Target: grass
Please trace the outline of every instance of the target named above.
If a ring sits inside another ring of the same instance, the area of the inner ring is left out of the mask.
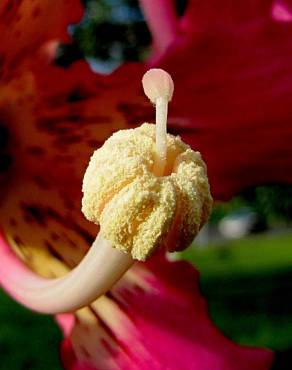
[[[276,271],[290,269],[292,265],[292,234],[278,235],[265,234],[261,235],[251,236],[247,238],[226,242],[222,245],[210,246],[206,249],[190,248],[183,253],[184,257],[192,261],[199,269],[203,278],[240,276],[250,274],[264,274],[271,271]]]
[[[10,299],[4,292],[0,291],[0,348],[1,368],[9,370],[60,370],[58,349],[61,338],[60,332],[51,317],[35,314],[22,307]]]
[[[201,273],[201,288],[208,301],[211,316],[215,322],[227,336],[240,343],[253,345],[264,346],[278,350],[282,350],[292,346],[292,299],[291,295],[292,285],[292,234],[287,235],[278,235],[254,236],[236,241],[228,242],[221,246],[214,246],[204,249],[191,248],[182,255],[194,263]]]
[[[242,344],[265,346],[279,350],[292,347],[292,234],[290,235],[255,236],[217,246],[201,249],[191,248],[182,254],[197,266],[201,274],[201,288],[208,301],[211,316],[215,322],[227,336]],[[25,309],[14,302],[3,293],[0,293],[0,346],[1,368],[12,370],[60,370],[58,351],[61,335],[52,318],[35,314]]]

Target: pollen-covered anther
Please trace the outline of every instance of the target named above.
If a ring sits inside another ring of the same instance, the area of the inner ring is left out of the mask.
[[[100,225],[100,234],[116,248],[130,254],[135,259],[144,261],[159,247],[165,244],[169,251],[185,249],[192,241],[202,226],[208,219],[211,209],[212,203],[206,171],[206,167],[199,152],[195,152],[178,137],[167,134],[167,160],[163,176],[157,177],[153,170],[155,155],[155,124],[144,124],[138,128],[120,131],[114,134],[106,141],[102,147],[94,152],[84,177],[83,188],[82,210],[87,219]]]

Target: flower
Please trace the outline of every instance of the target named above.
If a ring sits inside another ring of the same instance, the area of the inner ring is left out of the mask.
[[[4,0],[0,6],[0,104],[2,143],[1,170],[1,254],[6,253],[9,245],[30,268],[44,277],[62,276],[78,263],[88,248],[97,230],[86,222],[80,212],[81,178],[91,153],[114,131],[152,120],[152,112],[142,94],[140,79],[147,66],[142,64],[127,64],[107,77],[93,74],[84,61],[76,63],[66,70],[49,63],[56,42],[67,39],[67,25],[81,18],[81,7],[78,0],[24,0],[20,1]],[[289,3],[282,1],[240,1],[235,5],[210,0],[206,2],[190,1],[183,16],[179,20],[169,0],[141,1],[154,37],[153,53],[148,65],[161,65],[174,75],[176,91],[171,110],[170,128],[202,153],[207,162],[213,195],[218,199],[227,198],[247,186],[273,181],[291,182],[291,118],[291,91],[290,76],[291,31]],[[196,272],[185,262],[171,263],[158,254],[145,264],[139,264],[129,271],[111,292],[91,305],[72,314],[59,315],[57,319],[64,331],[65,339],[62,348],[63,365],[68,369],[177,369],[233,369],[235,362],[240,369],[269,369],[272,359],[271,351],[240,347],[225,339],[209,321],[205,302],[198,292]]]

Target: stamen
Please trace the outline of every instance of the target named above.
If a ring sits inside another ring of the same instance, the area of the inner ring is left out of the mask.
[[[0,240],[0,247],[2,251],[0,267],[0,275],[1,285],[16,299],[24,305],[33,310],[44,313],[56,313],[73,311],[90,303],[109,290],[133,264],[133,260],[130,254],[127,254],[113,248],[109,242],[98,235],[92,246],[89,250],[87,254],[77,267],[65,276],[57,279],[49,279],[43,278],[35,274],[22,263],[10,249],[3,237]]]
[[[156,107],[156,155],[154,166],[154,173],[158,176],[162,176],[165,168],[167,156],[167,123],[168,103],[172,98],[174,87],[173,81],[170,75],[162,69],[150,69],[143,77],[142,82],[145,94]]]

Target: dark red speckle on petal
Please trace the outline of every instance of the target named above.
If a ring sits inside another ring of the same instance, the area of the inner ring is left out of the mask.
[[[39,7],[35,7],[32,12],[32,17],[34,18],[38,18],[36,17],[40,16],[41,12],[41,8]]]

